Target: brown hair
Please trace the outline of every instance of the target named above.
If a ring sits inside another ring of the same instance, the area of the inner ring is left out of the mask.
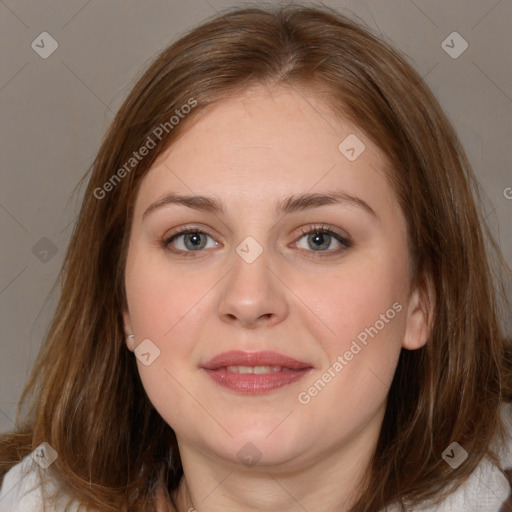
[[[358,501],[351,512],[374,512],[395,501],[414,505],[426,499],[439,499],[467,478],[486,454],[493,457],[493,439],[504,439],[498,406],[508,397],[504,334],[498,320],[500,311],[485,243],[485,234],[498,260],[509,271],[482,217],[477,183],[463,150],[445,114],[419,75],[392,49],[356,23],[329,9],[288,5],[280,8],[242,8],[228,11],[200,25],[163,51],[136,83],[115,118],[96,157],[79,216],[61,272],[61,296],[56,312],[21,400],[27,410],[17,432],[0,437],[0,475],[46,440],[60,455],[49,470],[63,488],[82,503],[102,511],[154,510],[160,500],[171,506],[169,491],[179,486],[182,470],[175,435],[149,402],[138,375],[135,359],[125,346],[121,312],[125,309],[124,267],[134,202],[140,182],[156,159],[209,106],[256,84],[302,86],[321,96],[334,111],[357,125],[385,154],[389,162],[386,170],[407,221],[411,261],[411,284],[420,286],[431,307],[432,333],[425,347],[414,351],[402,350],[390,392],[380,437]],[[151,135],[193,97],[198,105],[166,134],[144,158],[99,200],[97,192]],[[452,470],[440,455],[455,440],[470,454],[464,464]]]

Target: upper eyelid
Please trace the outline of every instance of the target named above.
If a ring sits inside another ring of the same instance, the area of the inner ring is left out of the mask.
[[[181,227],[175,228],[175,232],[170,235],[162,237],[165,239],[170,239],[176,236],[187,234],[187,232],[197,232],[206,234],[209,236],[214,237],[209,228],[203,226],[191,224],[192,225],[186,225]],[[299,228],[301,234],[307,234],[315,230],[322,231],[328,231],[341,237],[348,240],[351,237],[338,232],[339,229],[333,226],[326,224],[314,223],[309,226],[303,226]]]
[[[214,235],[206,228],[192,225],[190,226],[186,226],[176,229],[176,231],[169,235],[164,236],[163,238],[166,242],[174,238],[192,232],[202,233],[214,238]]]

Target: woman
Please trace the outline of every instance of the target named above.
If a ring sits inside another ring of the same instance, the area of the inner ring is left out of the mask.
[[[99,149],[65,261],[61,299],[22,399],[28,410],[17,432],[3,435],[0,450],[4,480],[0,498],[14,510],[41,510],[41,498],[56,510],[167,510],[298,510],[366,512],[404,510],[501,510],[510,491],[503,470],[511,466],[507,433],[509,389],[505,338],[498,320],[499,307],[484,239],[487,230],[477,207],[476,182],[465,155],[443,111],[420,77],[396,52],[357,25],[333,11],[289,5],[280,9],[235,9],[201,25],[162,52],[129,94]]]

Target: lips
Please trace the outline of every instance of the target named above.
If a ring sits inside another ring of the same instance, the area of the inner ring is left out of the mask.
[[[303,369],[313,367],[309,364],[274,352],[268,351],[251,353],[240,351],[232,351],[219,354],[201,366],[207,369],[216,370],[230,366],[247,366],[251,367],[264,366],[269,366],[282,367],[295,370]]]
[[[242,393],[251,393],[255,394],[268,392],[296,381],[300,379],[313,368],[312,365],[275,352],[267,351],[251,353],[239,351],[233,351],[220,354],[200,366],[217,384]]]

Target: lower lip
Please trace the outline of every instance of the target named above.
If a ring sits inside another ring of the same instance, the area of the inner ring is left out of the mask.
[[[228,371],[223,369],[215,370],[203,368],[206,372],[214,381],[222,386],[241,393],[250,394],[260,394],[272,391],[302,379],[312,368],[307,368],[300,370],[282,370],[278,372],[272,372],[264,374],[242,374]]]

